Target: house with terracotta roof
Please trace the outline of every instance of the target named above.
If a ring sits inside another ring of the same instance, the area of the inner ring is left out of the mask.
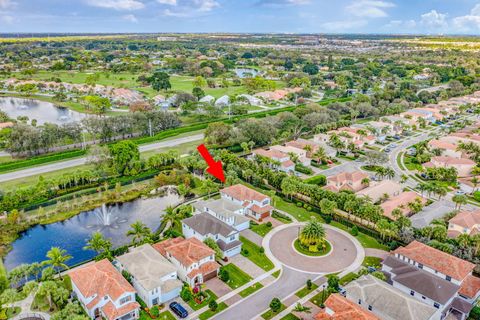
[[[245,214],[252,217],[257,220],[261,220],[271,215],[273,208],[271,205],[271,198],[255,190],[249,188],[241,184],[236,184],[220,190],[221,199],[225,199],[241,205],[246,209]]]
[[[320,143],[300,138],[299,139],[290,141],[284,145],[294,147],[299,149],[307,150],[307,154],[305,155],[309,158],[312,159],[314,154],[321,148],[323,148],[325,152],[328,157],[332,158],[336,156],[336,150],[328,145],[328,144],[324,142]],[[311,148],[311,152],[306,149]]]
[[[68,272],[71,279],[73,294],[78,300],[90,318],[95,319],[103,317],[108,320],[120,320],[138,319],[140,306],[136,301],[135,295],[136,291],[132,286],[112,264],[106,259],[76,268]]]
[[[444,156],[458,159],[462,158],[466,158],[466,157],[462,151],[458,151],[457,149],[457,145],[444,140],[443,138],[439,139],[434,139],[429,141],[427,145],[429,149],[431,151],[436,149],[441,151],[441,155]]]
[[[398,183],[392,180],[383,180],[379,182],[370,182],[370,185],[366,188],[361,190],[356,193],[359,196],[363,196],[371,199],[373,203],[377,203],[379,201],[383,198],[387,200],[393,197],[395,197],[402,193],[403,187]]]
[[[336,136],[347,146],[351,144],[355,145],[356,148],[362,149],[366,145],[373,145],[376,141],[376,137],[372,134],[365,128],[351,127],[342,127],[335,130],[331,130],[326,133],[321,133],[314,136],[314,141],[318,143],[329,143],[332,136]]]
[[[242,243],[239,239],[239,231],[208,213],[204,212],[182,220],[182,232],[186,239],[195,238],[203,242],[207,238],[213,239],[217,244],[223,253],[224,257],[231,257],[241,253]]]
[[[177,271],[176,267],[160,254],[148,243],[138,247],[130,248],[128,253],[116,258],[115,265],[120,271],[126,271],[131,277],[131,281],[139,296],[149,307],[156,305],[161,304],[178,297],[182,287],[182,283],[177,278]]]
[[[397,219],[392,214],[393,210],[397,208],[401,210],[404,216],[409,216],[413,213],[411,207],[410,209],[409,204],[419,200],[423,205],[428,201],[417,193],[412,191],[406,191],[408,192],[403,192],[398,195],[391,198],[386,201],[380,205],[383,210],[383,215],[393,220]]]
[[[423,164],[424,168],[455,168],[457,172],[458,177],[467,177],[471,175],[472,169],[476,166],[476,162],[472,160],[463,158],[458,159],[450,157],[443,156],[431,157],[431,161]]]
[[[279,164],[272,164],[271,167],[276,170],[282,171],[288,173],[295,172],[295,163],[290,159],[290,155],[287,153],[272,149],[267,150],[263,149],[257,149],[252,151],[254,157],[263,157],[268,158]]]
[[[457,319],[465,319],[480,295],[480,279],[473,276],[474,264],[429,246],[417,241],[413,241],[408,246],[396,248],[383,262],[382,269],[392,286],[441,311],[443,319],[452,314]]]
[[[187,283],[192,287],[203,283],[217,276],[220,266],[215,260],[215,251],[199,240],[197,238],[193,237],[186,239],[180,237],[166,240],[153,245],[154,249],[156,250],[171,262],[176,268],[178,273],[178,277],[183,281]]]
[[[473,236],[480,233],[480,210],[473,211],[462,211],[449,220],[448,229],[448,236],[451,238],[456,238],[461,234],[465,234]]]
[[[480,145],[480,135],[476,133],[466,132],[458,131],[460,132],[455,132],[448,135],[442,138],[442,140],[458,145],[460,143],[473,143],[479,145]]]
[[[271,150],[276,150],[284,153],[289,155],[293,154],[293,155],[297,156],[298,160],[302,165],[306,166],[310,165],[310,161],[311,161],[307,156],[307,151],[301,148],[299,148],[292,146],[287,146],[275,145],[270,147]]]
[[[331,176],[327,178],[327,185],[323,188],[334,192],[338,192],[343,190],[347,190],[357,192],[367,187],[367,184],[362,183],[363,180],[369,178],[368,174],[361,171],[354,171],[352,172],[342,172],[336,175]]]
[[[324,304],[325,308],[320,311],[314,318],[316,320],[347,320],[345,319],[354,320],[380,320],[380,318],[376,316],[372,313],[364,309],[359,305],[347,299],[338,293],[335,293],[330,295]]]

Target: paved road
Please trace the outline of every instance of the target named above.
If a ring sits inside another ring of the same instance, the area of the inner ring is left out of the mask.
[[[23,178],[31,176],[73,167],[79,166],[85,164],[87,160],[86,156],[81,158],[73,159],[30,168],[25,169],[7,173],[3,174],[0,174],[0,182],[4,182],[16,179]],[[182,144],[195,141],[201,141],[205,135],[201,134],[194,135],[185,137],[177,138],[139,146],[140,152],[144,152],[164,148],[173,147]]]
[[[268,308],[268,306],[273,298],[276,297],[282,300],[305,285],[307,280],[316,278],[311,274],[307,274],[284,267],[281,275],[275,282],[252,295],[251,295],[230,307],[223,312],[211,319],[224,320],[236,320],[255,319],[257,315],[258,315]]]

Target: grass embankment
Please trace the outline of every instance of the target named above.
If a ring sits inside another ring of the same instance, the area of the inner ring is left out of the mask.
[[[242,298],[244,298],[250,295],[264,287],[259,281],[251,286],[245,289],[238,293]]]
[[[274,227],[270,224],[266,223],[261,224],[251,223],[251,225],[250,229],[262,237],[263,237]]]

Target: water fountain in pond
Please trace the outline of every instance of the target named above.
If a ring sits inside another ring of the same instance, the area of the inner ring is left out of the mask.
[[[109,228],[118,229],[120,224],[127,222],[127,219],[121,219],[117,216],[114,215],[114,208],[108,208],[105,204],[101,204],[103,205],[99,208],[94,209],[94,214],[98,221],[97,224],[88,225],[87,228],[91,229],[95,229],[96,231],[100,231]]]

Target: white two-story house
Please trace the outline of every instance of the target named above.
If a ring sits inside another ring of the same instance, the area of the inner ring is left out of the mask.
[[[187,283],[192,287],[203,283],[217,276],[220,266],[215,260],[215,251],[199,240],[194,237],[188,239],[180,238],[172,238],[153,245],[155,249],[172,263],[176,268],[178,273],[178,277],[183,281]]]
[[[72,284],[73,295],[77,298],[87,314],[91,319],[123,320],[138,319],[140,306],[136,301],[136,291],[132,286],[112,264],[106,259],[85,266],[73,269],[69,273]]]
[[[194,210],[193,214],[197,214],[205,212],[210,214],[225,223],[240,231],[250,228],[250,219],[246,217],[246,213],[247,209],[242,205],[233,201],[223,198],[219,199],[211,199],[204,201],[198,201],[192,204]]]
[[[159,253],[149,244],[144,245],[130,249],[129,252],[121,256],[117,257],[115,264],[120,270],[124,270],[130,274],[132,283],[140,298],[150,307],[161,304],[178,297],[182,288],[182,282],[177,279],[177,268]]]
[[[189,218],[182,220],[182,231],[186,239],[195,238],[202,242],[208,238],[215,240],[225,257],[231,257],[240,253],[242,245],[241,241],[239,239],[239,231],[209,214],[204,212],[204,213],[197,214]]]
[[[480,296],[480,278],[473,276],[474,264],[436,249],[417,241],[413,241],[405,247],[401,247],[392,252],[383,262],[382,270],[387,276],[391,285],[427,304],[441,310],[442,318],[452,315],[457,319],[462,320],[466,318]]]
[[[220,194],[222,199],[226,199],[233,202],[243,206],[246,209],[245,214],[250,216],[259,221],[271,215],[273,208],[271,205],[271,198],[261,193],[247,187],[241,184],[237,184],[220,190]]]

